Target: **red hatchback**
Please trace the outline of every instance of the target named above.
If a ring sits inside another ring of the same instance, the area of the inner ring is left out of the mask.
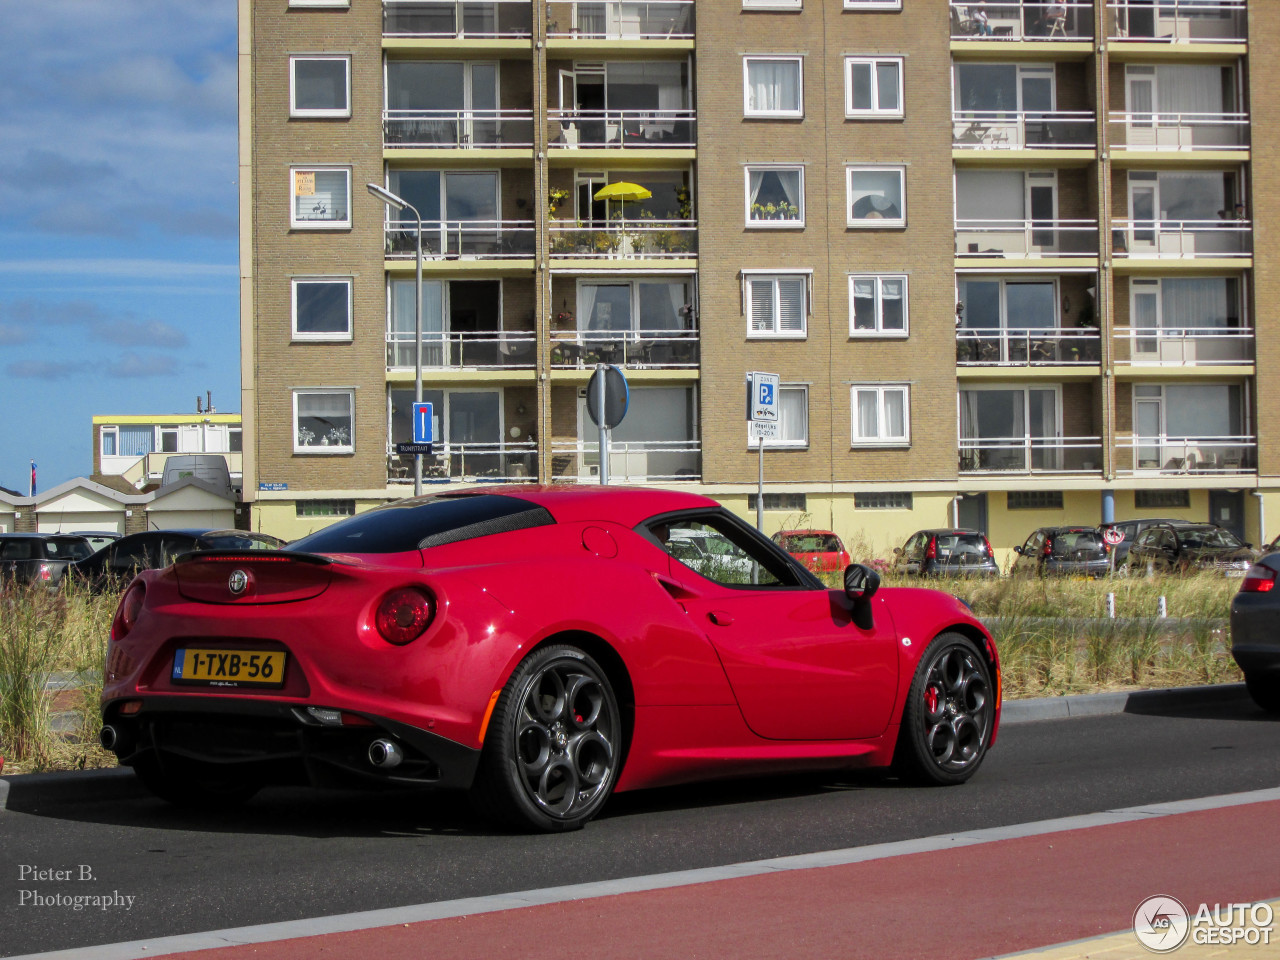
[[[175,803],[218,806],[245,800],[262,786],[287,783],[429,786],[470,790],[476,806],[495,819],[526,829],[556,831],[580,827],[597,814],[612,793],[724,776],[892,765],[904,778],[953,785],[972,777],[997,735],[1001,678],[993,638],[960,601],[940,591],[880,587],[876,572],[854,565],[834,590],[749,525],[704,496],[657,490],[506,485],[404,500],[353,516],[281,549],[186,553],[164,570],[144,570],[124,592],[111,628],[102,701],[103,743],[156,794]],[[670,547],[694,537],[715,541],[710,552],[733,562],[688,564]]]
[[[829,572],[843,570],[852,560],[839,537],[831,531],[809,529],[781,530],[771,538],[813,572]]]

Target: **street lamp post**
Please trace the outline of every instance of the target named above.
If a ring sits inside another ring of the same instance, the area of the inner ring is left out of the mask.
[[[417,209],[411,204],[377,184],[367,183],[368,193],[396,211],[407,209],[412,212],[417,222],[416,241],[416,267],[415,280],[416,286],[415,309],[415,403],[421,403],[423,398],[422,356],[423,316],[423,268],[422,245],[422,219]],[[422,465],[421,454],[415,452],[413,456],[414,466],[414,496],[422,495]]]

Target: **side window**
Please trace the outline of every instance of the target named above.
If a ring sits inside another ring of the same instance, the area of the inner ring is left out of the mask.
[[[673,557],[701,576],[726,586],[771,587],[808,586],[785,559],[775,555],[771,545],[754,531],[740,528],[725,516],[717,514],[700,514],[647,522],[640,528]]]
[[[114,551],[109,564],[113,570],[126,570],[131,569],[144,563],[146,558],[146,551],[147,543],[137,541]]]
[[[910,559],[915,560],[923,559],[924,554],[928,537],[926,534],[916,534],[909,542],[905,552]]]

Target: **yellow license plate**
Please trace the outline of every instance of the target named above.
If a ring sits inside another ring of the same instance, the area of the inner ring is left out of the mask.
[[[214,685],[251,685],[278,686],[283,684],[287,653],[279,651],[235,650],[195,648],[180,648],[175,653],[172,677],[173,681],[190,682]]]

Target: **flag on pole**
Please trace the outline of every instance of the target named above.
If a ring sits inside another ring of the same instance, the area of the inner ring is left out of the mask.
[[[31,460],[30,492],[29,496],[33,497],[36,495],[37,487],[37,468],[35,460]]]

